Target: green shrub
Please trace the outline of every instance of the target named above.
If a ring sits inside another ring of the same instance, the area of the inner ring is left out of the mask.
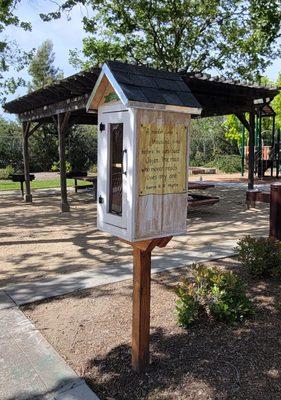
[[[212,167],[216,168],[220,171],[226,173],[231,173],[240,172],[241,170],[241,157],[238,155],[224,155],[226,156],[221,156],[217,157],[214,161],[212,161],[205,165],[207,167]]]
[[[239,240],[235,249],[238,254],[238,259],[251,275],[258,277],[281,277],[281,243],[273,238],[265,238],[261,237],[257,238],[249,236],[245,236],[245,237]]]
[[[97,165],[96,164],[92,164],[89,169],[89,172],[94,174],[97,173]]]
[[[7,168],[0,169],[0,180],[5,180],[9,179],[9,176],[14,173],[14,169],[13,167],[9,165],[9,166],[5,167]]]
[[[60,170],[60,162],[58,161],[59,162],[54,162],[51,168],[51,171],[54,172],[59,172]],[[71,172],[72,168],[71,164],[67,161],[66,162],[66,172]]]
[[[253,309],[251,301],[246,297],[244,285],[237,275],[230,272],[221,272],[220,269],[207,267],[199,264],[200,265],[193,265],[193,279],[188,278],[184,278],[177,288],[176,292],[179,298],[176,303],[176,311],[178,324],[183,327],[187,327],[192,323],[200,318],[204,314],[218,321],[224,321],[230,323],[242,321],[253,314]]]

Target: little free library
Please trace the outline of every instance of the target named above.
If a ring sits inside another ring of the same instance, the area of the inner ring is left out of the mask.
[[[275,116],[269,102],[279,93],[277,89],[252,85],[237,81],[215,78],[199,73],[186,74],[169,72],[110,60],[101,68],[96,68],[73,75],[4,105],[5,110],[18,115],[23,127],[23,144],[25,191],[25,201],[32,202],[29,165],[29,137],[43,124],[56,124],[59,141],[61,196],[61,212],[70,211],[67,193],[65,143],[69,127],[74,124],[89,124],[98,126],[98,162],[97,195],[98,228],[132,245],[134,264],[132,343],[132,366],[138,372],[144,371],[149,362],[151,252],[155,246],[165,247],[172,237],[186,232],[189,143],[190,118],[209,117],[219,115],[235,114],[249,132],[248,179],[248,188],[253,189],[254,177],[255,127],[257,115]]]

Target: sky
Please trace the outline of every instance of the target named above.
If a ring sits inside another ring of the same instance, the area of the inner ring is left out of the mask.
[[[76,48],[82,50],[82,40],[85,34],[81,20],[83,16],[87,15],[88,10],[82,6],[76,6],[71,13],[71,20],[68,20],[65,14],[61,19],[49,22],[43,22],[38,14],[56,10],[56,4],[61,2],[61,0],[23,0],[19,3],[16,13],[22,20],[31,22],[32,26],[32,32],[27,32],[14,27],[6,29],[6,35],[19,43],[19,46],[25,50],[29,50],[33,48],[38,48],[44,40],[51,39],[54,45],[55,57],[55,64],[63,70],[65,77],[77,72],[69,63],[69,50]],[[281,59],[278,59],[267,69],[265,74],[272,80],[275,81],[281,69]],[[9,96],[8,101],[20,95],[25,94],[27,88],[21,88],[16,94]],[[27,73],[24,78],[28,78]],[[281,43],[281,38],[279,42]]]

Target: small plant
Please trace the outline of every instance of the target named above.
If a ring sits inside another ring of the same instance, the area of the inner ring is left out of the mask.
[[[89,172],[92,173],[97,173],[97,165],[96,164],[92,164],[89,169]]]
[[[54,162],[52,166],[51,167],[51,171],[54,172],[59,172],[60,170],[60,162],[58,161],[59,162]],[[67,161],[66,162],[66,172],[71,172],[72,168],[71,164]]]
[[[14,173],[14,168],[10,165],[9,165],[5,168],[0,169],[0,180],[6,180],[10,178],[8,177]]]
[[[192,267],[193,273],[193,279],[189,278],[184,278],[177,288],[176,292],[179,298],[176,303],[176,313],[179,326],[187,327],[192,323],[200,318],[204,314],[218,321],[224,321],[230,323],[242,321],[253,314],[253,309],[251,301],[246,297],[244,285],[237,275],[230,272],[223,272],[216,268],[211,268],[200,264],[198,265],[194,264]]]
[[[267,238],[261,237],[257,238],[250,236],[246,236],[239,240],[235,249],[238,254],[238,259],[251,275],[258,277],[270,277],[281,278],[281,243],[273,238]]]

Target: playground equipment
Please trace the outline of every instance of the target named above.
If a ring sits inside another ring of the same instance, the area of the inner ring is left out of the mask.
[[[254,164],[255,162],[254,171],[256,176],[260,179],[264,177],[267,170],[270,169],[270,176],[273,177],[275,172],[275,177],[278,178],[281,171],[281,161],[280,130],[275,128],[275,117],[276,115],[273,109],[268,105],[256,109],[255,149]],[[245,146],[245,131],[243,128],[242,145],[242,159],[241,172],[243,177],[244,172],[245,160],[248,164],[249,156],[249,146]],[[271,118],[272,120],[271,129],[263,129],[263,118]],[[270,139],[267,138],[269,133]]]

